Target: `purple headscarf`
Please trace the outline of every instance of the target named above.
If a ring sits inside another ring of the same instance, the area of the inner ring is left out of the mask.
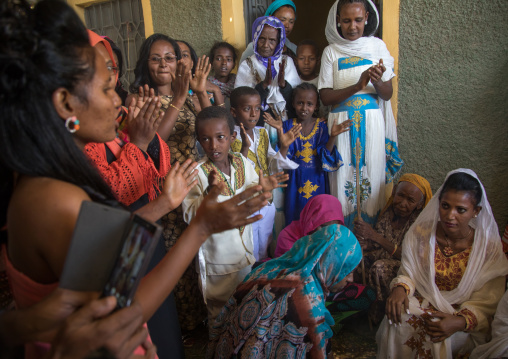
[[[257,43],[260,35],[265,25],[267,25],[279,30],[280,35],[279,42],[275,49],[273,56],[270,57],[271,61],[271,67],[272,75],[274,78],[277,74],[274,64],[277,59],[279,59],[282,53],[286,39],[285,30],[283,23],[277,18],[272,16],[264,16],[256,19],[253,24],[252,28],[253,40],[253,48],[257,59],[262,62],[266,68],[268,64],[268,58],[260,56],[257,49]]]

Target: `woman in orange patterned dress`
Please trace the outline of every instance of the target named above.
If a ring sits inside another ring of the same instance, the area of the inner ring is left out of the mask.
[[[474,347],[485,342],[496,307],[504,292],[505,286],[504,275],[508,274],[508,261],[503,253],[497,225],[495,221],[483,187],[473,171],[464,168],[448,173],[446,181],[419,216],[404,239],[400,274],[391,282],[392,292],[387,301],[385,318],[381,324],[376,337],[378,345],[378,358],[454,358],[468,355]]]

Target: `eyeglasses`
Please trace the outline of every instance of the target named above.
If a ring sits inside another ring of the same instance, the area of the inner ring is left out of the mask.
[[[172,63],[176,61],[176,57],[175,56],[167,55],[163,57],[154,56],[150,57],[148,61],[153,64],[161,64],[163,59],[164,59],[166,63]]]
[[[108,71],[112,73],[116,76],[118,74],[119,68],[115,66],[109,65],[107,67]]]

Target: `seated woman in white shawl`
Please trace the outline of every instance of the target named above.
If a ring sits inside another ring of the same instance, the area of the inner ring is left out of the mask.
[[[301,82],[292,59],[282,54],[286,38],[284,24],[278,19],[271,16],[257,18],[253,25],[253,31],[254,54],[241,63],[238,70],[235,84],[235,88],[245,86],[255,88],[261,96],[262,112],[269,111],[276,118],[280,116],[283,120],[287,119],[286,111],[286,104],[290,105],[292,89]],[[272,146],[275,147],[277,141],[276,132],[272,127],[267,126]],[[263,113],[261,114],[258,126],[264,126]]]
[[[490,323],[505,289],[505,276],[508,272],[508,262],[502,250],[498,229],[484,189],[473,170],[460,169],[449,173],[445,182],[420,215],[408,232],[403,242],[402,261],[398,276],[391,282],[392,292],[387,301],[386,310],[387,315],[381,324],[376,336],[378,347],[378,358],[453,358],[471,353],[475,346],[485,343],[490,329]]]

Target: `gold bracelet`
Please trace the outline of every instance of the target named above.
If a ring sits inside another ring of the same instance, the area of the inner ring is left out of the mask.
[[[398,247],[398,246],[396,243],[393,251],[391,254],[392,257],[395,253]]]
[[[172,107],[178,111],[181,112],[182,110],[171,103],[169,103],[169,106]]]
[[[223,103],[216,106],[221,106],[225,107],[225,103]]]

